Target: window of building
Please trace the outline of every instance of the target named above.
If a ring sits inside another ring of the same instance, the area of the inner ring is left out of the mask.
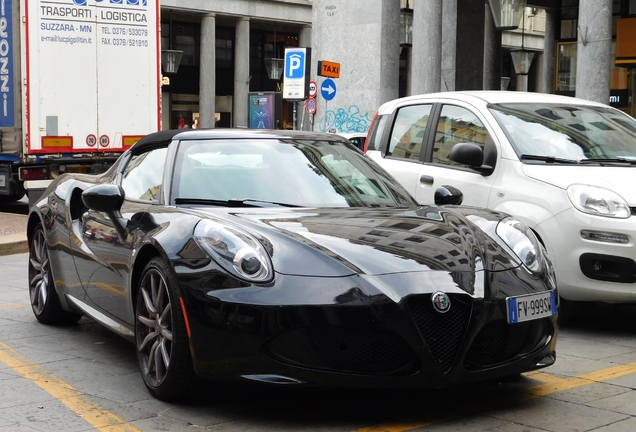
[[[556,70],[557,74],[556,85],[556,91],[560,94],[567,94],[573,96],[576,86],[576,82],[577,42],[563,42],[557,44],[557,65]]]
[[[562,0],[561,7],[560,36],[560,40],[577,39],[578,14],[578,0]]]
[[[197,66],[199,64],[198,47],[197,41],[200,33],[200,27],[190,24],[178,24],[172,26],[175,32],[174,37],[174,48],[183,51],[183,55],[181,61],[181,65]]]
[[[234,44],[235,30],[231,28],[222,27],[216,26],[216,47],[215,51],[216,55],[216,63],[217,69],[233,69],[234,65]]]

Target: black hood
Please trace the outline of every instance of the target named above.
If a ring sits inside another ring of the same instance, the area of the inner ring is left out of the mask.
[[[473,273],[480,270],[501,271],[520,266],[496,240],[495,227],[505,215],[487,210],[464,207],[421,207],[410,209],[365,208],[361,209],[243,209],[227,214],[234,224],[249,225],[249,232],[261,234],[259,239],[270,252],[276,273],[309,276],[344,276],[354,274],[378,275],[409,272],[437,271]]]

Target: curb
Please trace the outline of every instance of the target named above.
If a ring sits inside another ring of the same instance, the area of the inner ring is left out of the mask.
[[[3,236],[0,240],[0,256],[22,253],[28,252],[28,246],[27,239],[25,234],[14,234]]]

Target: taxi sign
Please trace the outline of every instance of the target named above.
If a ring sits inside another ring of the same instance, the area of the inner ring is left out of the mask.
[[[332,62],[322,60],[324,61],[318,61],[318,75],[321,76],[333,78],[339,78],[340,72],[340,63]]]

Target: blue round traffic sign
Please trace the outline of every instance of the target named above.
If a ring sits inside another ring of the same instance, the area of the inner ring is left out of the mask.
[[[321,90],[321,95],[326,101],[330,101],[331,100],[335,97],[336,93],[336,86],[335,82],[331,79],[327,78],[322,83],[320,88]]]

